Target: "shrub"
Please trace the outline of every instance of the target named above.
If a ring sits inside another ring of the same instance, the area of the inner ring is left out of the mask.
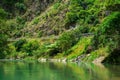
[[[44,32],[40,31],[38,33],[38,37],[42,37],[42,33]]]
[[[6,18],[8,14],[4,9],[0,8],[0,19],[5,19]]]
[[[19,16],[18,15],[16,19],[17,23],[21,24],[25,24],[26,20]]]
[[[47,47],[51,44],[47,43],[45,43],[38,48],[38,49],[33,51],[33,57],[34,55],[37,59],[38,58],[42,56],[47,57],[45,56],[49,56],[49,47]]]
[[[17,52],[18,50],[18,52],[22,50],[24,44],[28,42],[24,39],[21,39],[17,41],[14,43],[14,45],[16,49]]]
[[[26,10],[26,6],[22,3],[18,2],[15,4],[15,7],[21,11],[22,11]]]
[[[32,53],[35,58],[38,58],[42,56],[45,52],[45,51],[41,49],[36,49],[38,50],[34,50],[33,53]]]
[[[3,34],[0,33],[0,58],[4,58],[5,56],[4,51],[6,50],[7,46],[7,36]]]
[[[71,22],[75,22],[78,18],[76,14],[77,13],[75,13],[70,12],[66,14],[66,22],[70,23]]]
[[[66,51],[70,48],[77,43],[80,38],[81,34],[80,36],[81,33],[79,29],[77,27],[75,30],[71,30],[63,33],[59,38],[57,42],[57,46],[59,47],[61,51],[59,52]]]
[[[29,55],[27,56],[32,56],[34,54],[32,53],[35,49],[36,51],[39,47],[39,45],[38,41],[34,40],[30,40],[32,41],[29,41],[25,44],[23,45],[22,50],[23,51],[27,53]]]
[[[87,26],[78,26],[77,31],[80,31],[78,32],[84,34],[85,33],[89,33],[89,29],[91,29]]]
[[[33,24],[38,24],[39,20],[39,18],[35,18],[33,21]]]
[[[119,39],[120,31],[120,13],[119,12],[115,12],[113,13],[105,19],[103,23],[99,26],[98,31],[97,30],[95,37],[94,35],[93,43],[96,48],[98,48],[100,46],[105,46],[109,45],[111,48],[111,50],[114,46],[114,48],[118,45],[120,44],[120,40],[119,42],[120,38]]]
[[[55,3],[57,4],[54,4],[53,8],[54,6],[54,9],[58,9],[60,5],[60,3]]]
[[[87,18],[87,21],[85,21],[89,24],[94,24],[94,23],[96,19],[96,17],[91,15]]]
[[[56,42],[53,44],[51,44],[47,46],[48,49],[47,54],[50,56],[54,56],[58,54],[59,53],[59,49],[56,43]]]

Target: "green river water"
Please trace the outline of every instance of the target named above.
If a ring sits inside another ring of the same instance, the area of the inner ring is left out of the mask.
[[[63,63],[53,62],[55,63],[49,62],[31,62],[15,61],[0,61],[0,80],[120,80],[120,66],[118,65],[104,65],[106,66],[101,65],[97,66],[99,65],[84,63]]]

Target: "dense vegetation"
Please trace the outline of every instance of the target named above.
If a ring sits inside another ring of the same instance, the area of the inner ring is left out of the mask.
[[[4,0],[0,1],[0,58],[17,59],[37,59],[42,57],[49,58],[67,58],[67,60],[71,60],[74,61],[80,59],[78,60],[87,61],[97,61],[98,58],[104,57],[104,59],[98,61],[103,62],[116,63],[120,63],[120,52],[119,54],[120,48],[120,37],[119,39],[120,31],[120,1],[118,0],[46,0],[48,1],[44,0],[43,1],[39,0],[34,1],[32,0]]]

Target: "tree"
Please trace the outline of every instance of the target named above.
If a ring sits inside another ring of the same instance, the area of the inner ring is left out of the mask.
[[[7,46],[7,25],[5,24],[6,20],[7,13],[3,10],[5,9],[0,9],[0,58],[4,58],[5,56],[5,54],[4,53]]]

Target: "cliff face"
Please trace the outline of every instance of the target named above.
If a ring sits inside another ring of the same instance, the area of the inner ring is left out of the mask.
[[[57,1],[55,0],[29,0],[26,2],[25,3],[27,7],[27,10],[25,14],[23,15],[26,16],[27,20],[31,20],[35,17],[40,14],[44,11],[47,10],[45,9],[49,7],[47,6],[49,6],[53,3]]]
[[[26,15],[27,19],[30,20],[31,20],[37,15],[44,11],[45,11],[46,8],[53,3],[57,1],[58,0],[15,0],[17,1],[11,0],[4,0],[6,1],[2,0],[4,1],[1,0],[0,3],[0,7],[4,8],[7,12],[9,12],[11,17],[19,16],[22,15]],[[28,16],[30,17],[27,17]]]
[[[33,12],[32,17],[35,19],[33,19],[29,22],[30,23],[25,26],[27,27],[23,27],[25,28],[21,30],[24,35],[22,36],[26,36],[26,34],[30,34],[30,35],[35,37],[39,36],[39,33],[42,37],[43,36],[58,35],[64,31],[65,31],[65,23],[66,25],[65,21],[65,17],[68,10],[67,8],[68,2],[63,2],[65,1],[61,2],[54,2],[54,4],[52,4],[48,7],[50,8],[45,9],[44,10],[45,6],[43,3],[40,4],[44,5],[44,6],[40,7],[42,11],[43,8],[44,12],[41,12],[43,13],[37,15],[37,16],[35,15],[38,10],[39,11],[41,10],[36,9],[36,12],[34,9],[35,14]],[[31,17],[29,16],[27,16],[27,19]],[[32,8],[31,10],[33,10]]]
[[[27,7],[27,9],[25,13],[17,18],[18,19],[20,18],[23,22],[25,24],[22,24],[23,28],[22,28],[16,33],[14,33],[15,38],[16,37],[20,37],[22,36],[26,37],[24,36],[33,37],[33,36],[36,37],[45,36],[58,35],[66,30],[66,26],[64,26],[68,23],[65,22],[65,17],[68,10],[68,2],[70,1],[64,0],[41,0],[43,1],[39,0],[35,0],[37,1],[28,1],[26,5]],[[16,35],[19,34],[19,36]]]

